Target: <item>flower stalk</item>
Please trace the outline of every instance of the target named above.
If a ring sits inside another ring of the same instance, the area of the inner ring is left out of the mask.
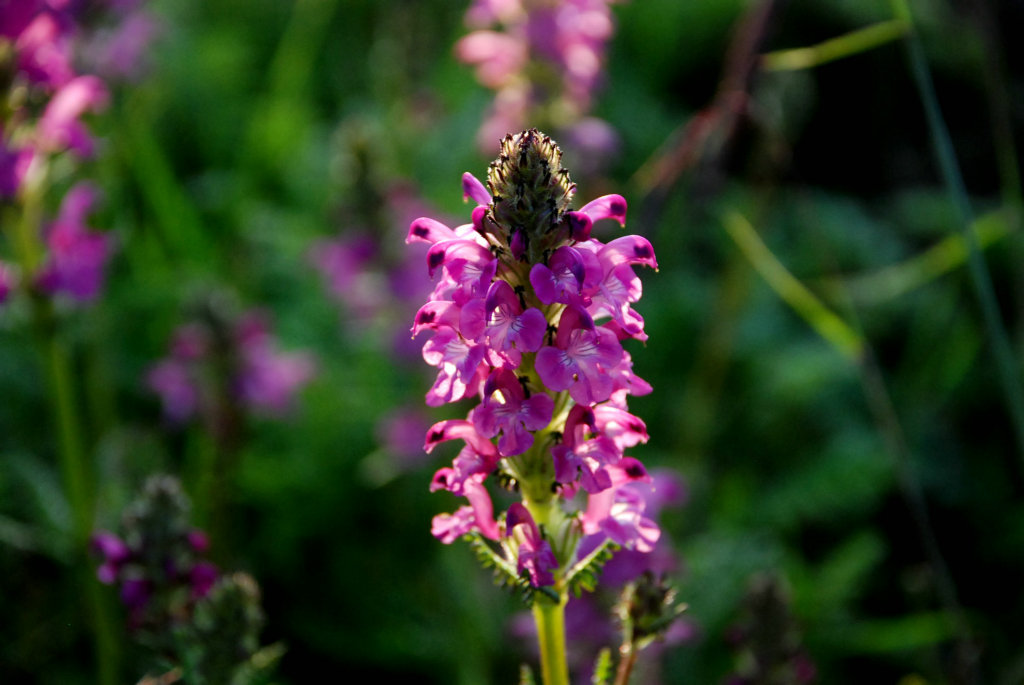
[[[546,685],[568,685],[569,679],[566,650],[564,611],[568,598],[564,589],[560,594],[557,602],[546,599],[535,602],[532,609],[537,629],[541,661],[542,682]]]

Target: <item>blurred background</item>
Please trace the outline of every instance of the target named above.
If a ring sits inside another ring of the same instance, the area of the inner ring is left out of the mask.
[[[628,231],[651,239],[661,268],[641,274],[648,342],[630,347],[636,370],[655,390],[630,402],[652,437],[632,455],[678,476],[681,490],[660,514],[666,567],[686,604],[683,634],[650,655],[642,683],[782,682],[939,684],[1024,682],[1024,460],[1021,359],[1024,354],[1020,158],[1024,116],[1024,4],[1016,0],[914,0],[912,26],[890,0],[629,0],[613,4],[603,72],[586,110],[612,133],[597,158],[585,139],[559,138],[581,204],[607,192],[629,201]],[[514,683],[520,662],[536,659],[516,620],[523,605],[494,586],[464,544],[443,545],[430,535],[430,517],[458,506],[447,493],[428,493],[431,476],[454,452],[421,453],[426,426],[466,412],[466,405],[427,410],[422,400],[433,379],[407,329],[429,286],[422,252],[403,244],[409,221],[424,214],[455,225],[470,221],[459,183],[465,170],[482,179],[498,147],[479,144],[495,95],[453,47],[468,34],[467,3],[444,0],[155,0],[145,5],[153,23],[132,76],[110,86],[109,106],[88,118],[97,152],[75,172],[102,193],[90,224],[110,237],[111,252],[102,293],[87,304],[56,309],[73,383],[84,463],[95,501],[91,529],[116,531],[151,474],[177,474],[218,569],[245,571],[258,583],[265,620],[259,643],[284,646],[272,683],[394,678],[426,683]],[[95,628],[83,587],[96,585],[118,653],[116,682],[136,682],[163,663],[129,639],[130,617],[116,590],[94,580],[103,558],[81,556],[38,326],[27,303],[11,297],[0,314],[0,682],[96,683]],[[222,398],[236,384],[213,365],[211,386],[195,391],[174,383],[190,356],[189,335],[258,350],[247,358],[271,380],[244,391],[252,406]],[[743,675],[751,653],[764,647],[806,666],[789,680]],[[962,175],[944,174],[934,150],[948,144]],[[928,74],[947,132],[929,125]],[[0,256],[12,261],[13,234],[4,230]],[[7,202],[3,221],[17,221],[18,204]]]

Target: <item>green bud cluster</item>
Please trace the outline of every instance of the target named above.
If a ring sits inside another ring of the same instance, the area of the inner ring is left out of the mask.
[[[553,140],[536,129],[530,129],[517,134],[509,134],[502,140],[499,157],[489,165],[487,184],[493,197],[493,202],[488,213],[489,219],[501,229],[506,244],[514,245],[517,240],[521,241],[529,262],[536,263],[562,243],[568,235],[562,228],[563,214],[569,210],[576,187],[569,177],[569,171],[561,166],[561,150]]]

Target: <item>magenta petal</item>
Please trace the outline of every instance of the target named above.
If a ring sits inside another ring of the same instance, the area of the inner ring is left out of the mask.
[[[455,231],[439,221],[426,217],[420,217],[413,221],[410,225],[409,231],[406,239],[406,243],[418,242],[425,242],[433,244],[442,240],[451,240],[457,238]]]
[[[543,339],[547,329],[547,320],[541,311],[535,308],[530,308],[522,313],[517,322],[512,326],[515,330],[517,341],[517,347],[520,351],[529,352],[537,351],[543,343]]]
[[[580,242],[588,240],[591,233],[593,222],[590,216],[582,212],[570,211],[565,214],[570,230],[570,237],[573,241]]]
[[[417,336],[423,329],[436,330],[445,327],[454,329],[458,324],[460,316],[459,308],[451,301],[431,301],[424,304],[416,314],[411,332],[413,337]]]
[[[523,403],[525,410],[520,414],[524,425],[528,430],[534,431],[543,429],[550,423],[553,413],[554,403],[551,397],[543,393],[539,393],[534,395]]]
[[[458,325],[460,333],[468,340],[478,340],[484,331],[486,323],[486,312],[483,299],[479,298],[475,298],[466,302],[460,309],[460,317]]]
[[[625,199],[621,195],[615,194],[610,194],[598,198],[587,204],[578,211],[589,216],[593,222],[603,219],[612,219],[618,222],[621,226],[625,225],[627,206]]]
[[[612,265],[617,265],[624,262],[632,264],[642,264],[657,269],[657,264],[652,244],[647,239],[636,235],[630,235],[617,238],[611,241],[600,250],[601,259]]]
[[[83,139],[84,132],[76,120],[87,110],[98,110],[106,105],[108,97],[106,87],[100,79],[94,76],[80,76],[65,84],[51,99],[38,123],[37,132],[41,143],[49,150],[57,150],[71,146],[81,153],[88,153],[88,142]]]
[[[535,368],[545,386],[554,391],[560,391],[568,389],[573,382],[573,365],[564,351],[553,347],[543,347],[537,353],[535,361]]]
[[[463,506],[452,514],[437,514],[432,521],[431,533],[445,544],[449,544],[476,529],[473,508],[469,506]]]
[[[471,199],[481,206],[488,206],[492,201],[492,197],[483,184],[474,176],[470,172],[463,173],[462,181],[463,193],[464,199]]]
[[[493,505],[489,494],[483,484],[471,479],[466,482],[464,487],[466,495],[473,509],[476,526],[485,537],[494,540],[499,538],[497,524],[493,517]]]
[[[529,279],[539,300],[544,304],[551,304],[555,302],[557,296],[555,276],[547,266],[538,263],[533,266],[529,275]]]

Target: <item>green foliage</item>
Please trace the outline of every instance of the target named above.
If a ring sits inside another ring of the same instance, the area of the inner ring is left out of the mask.
[[[614,668],[610,648],[604,646],[600,651],[594,665],[593,674],[591,680],[591,685],[608,685],[614,674]]]

